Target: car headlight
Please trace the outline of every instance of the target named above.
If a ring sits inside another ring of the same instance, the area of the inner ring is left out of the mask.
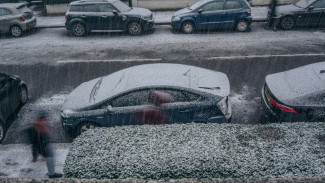
[[[61,112],[61,116],[64,118],[68,118],[77,113],[73,110],[69,109],[66,109]]]
[[[172,21],[180,21],[181,19],[181,18],[177,16],[173,18]]]
[[[152,18],[152,14],[148,15],[141,15],[142,18],[146,20],[150,20]]]
[[[227,103],[228,101],[228,97],[223,98],[218,104],[218,107],[223,114],[226,115],[227,115],[228,111],[228,107]]]

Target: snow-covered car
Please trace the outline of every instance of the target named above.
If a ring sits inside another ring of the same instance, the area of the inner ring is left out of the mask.
[[[79,134],[86,130],[100,126],[107,127],[125,125],[158,124],[173,123],[206,122],[216,123],[227,122],[231,117],[231,107],[228,98],[230,91],[230,86],[228,78],[224,73],[214,71],[193,66],[177,64],[145,64],[124,69],[108,75],[83,83],[71,92],[66,98],[63,105],[61,116],[63,128],[69,134],[74,135]]]
[[[0,143],[4,140],[7,129],[10,125],[8,118],[16,112],[17,112],[17,109],[26,103],[28,99],[28,92],[26,83],[21,80],[18,76],[13,76],[2,73],[0,73]]]
[[[321,120],[325,120],[325,62],[316,63],[307,65],[283,72],[273,74],[266,76],[265,83],[261,93],[263,101],[263,103],[267,113],[279,120],[284,121],[302,121],[306,120],[310,121]]]
[[[0,4],[0,32],[10,32],[12,36],[17,37],[21,36],[23,33],[23,31],[25,31],[35,27],[36,25],[36,18],[33,13],[33,11],[28,8],[27,7],[24,3],[2,3],[4,4]]]
[[[269,19],[273,19],[274,24],[276,24],[272,26],[278,27],[277,26],[285,30],[289,30],[294,28],[295,26],[300,27],[309,27],[307,26],[316,27],[321,27],[325,26],[325,1],[323,0],[301,0],[297,2],[298,3],[288,5],[284,5],[276,7],[275,12],[275,16],[271,17],[271,12],[268,13],[268,18],[270,22],[271,20]]]

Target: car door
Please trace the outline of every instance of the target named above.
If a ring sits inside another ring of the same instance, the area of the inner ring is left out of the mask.
[[[80,18],[85,21],[89,30],[100,30],[100,23],[99,25],[100,19],[100,13],[97,4],[87,4],[83,5],[83,10]]]
[[[317,1],[311,5],[313,9],[310,11],[312,11],[311,20],[312,18],[311,22],[311,25],[315,26],[315,27],[319,25],[321,26],[325,26],[325,0],[319,0]]]
[[[199,8],[198,9],[199,14],[197,15],[197,19],[196,24],[197,28],[201,29],[205,29],[216,28],[221,27],[224,22],[224,9],[223,11],[224,1],[222,0],[217,0],[206,3]]]
[[[0,30],[1,32],[5,32],[9,30],[9,27],[8,27],[10,19],[10,15],[12,15],[11,11],[5,8],[0,8]]]
[[[6,120],[10,115],[10,107],[9,90],[8,76],[0,76],[0,113],[2,120]]]
[[[148,98],[150,89],[143,89],[141,90],[137,90],[129,92],[125,94],[122,94],[116,97],[115,97],[107,102],[107,105],[109,109],[107,111],[108,118],[107,119],[107,126],[111,126],[132,125],[137,125],[144,124],[142,121],[143,116],[145,112],[150,106],[148,103]]]
[[[117,13],[118,11],[115,7],[110,4],[106,3],[102,3],[104,4],[98,4],[99,9],[100,13],[100,18],[99,16],[100,22],[100,29],[103,30],[114,30],[119,29],[120,26],[119,26],[122,20],[122,16],[113,13],[114,9]]]
[[[313,3],[302,10],[297,12],[296,17],[296,25],[299,26],[314,26],[318,24],[322,15],[324,8],[321,8],[323,4],[324,0],[320,0]],[[316,8],[313,6],[316,5]]]
[[[227,0],[225,6],[225,10],[224,27],[227,28],[233,28],[236,24],[237,21],[241,19],[242,15],[245,14],[246,11],[243,8],[241,3],[237,0]]]

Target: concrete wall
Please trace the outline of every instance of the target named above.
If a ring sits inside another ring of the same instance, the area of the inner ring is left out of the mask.
[[[46,10],[48,15],[60,15],[64,14],[68,11],[69,7],[68,4],[57,4],[55,5],[46,5]]]

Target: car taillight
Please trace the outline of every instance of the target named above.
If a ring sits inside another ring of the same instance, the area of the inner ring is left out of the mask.
[[[26,21],[25,20],[23,16],[20,16],[20,20],[22,21]]]
[[[271,98],[270,97],[271,104],[277,108],[278,109],[286,112],[293,113],[297,113],[295,110],[286,106],[279,104],[276,102]]]
[[[251,9],[248,9],[246,10],[249,15],[251,15]]]
[[[65,20],[67,20],[67,14],[65,14]]]

